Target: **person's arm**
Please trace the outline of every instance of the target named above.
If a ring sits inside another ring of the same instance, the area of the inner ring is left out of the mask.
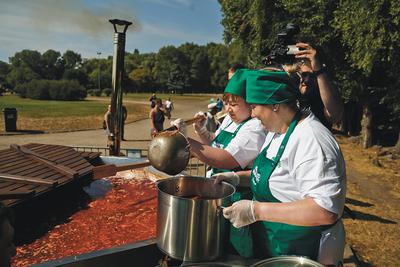
[[[322,101],[324,105],[324,114],[328,121],[332,123],[336,123],[340,121],[342,117],[344,109],[343,103],[340,96],[339,92],[332,82],[327,73],[323,72],[317,76],[317,81]],[[302,58],[309,59],[310,61],[313,72],[317,72],[323,68],[323,65],[320,60],[315,49],[306,43],[299,43],[295,45],[303,50],[296,53],[296,58]]]
[[[254,202],[254,213],[256,220],[263,221],[277,222],[302,226],[309,226],[328,225],[333,223],[338,219],[338,215],[323,208],[316,203],[312,198],[309,197],[304,199],[292,202],[280,203]]]
[[[212,133],[208,131],[206,126],[207,122],[207,117],[201,112],[199,112],[195,114],[195,117],[201,116],[205,118],[200,120],[194,123],[193,126],[195,130],[195,133],[199,136],[201,143],[205,145],[209,145],[214,139],[215,137],[215,133]]]
[[[208,145],[213,141],[215,137],[215,133],[212,133],[208,131],[202,134],[198,133],[198,135],[200,139],[202,144],[207,145]]]
[[[150,121],[151,125],[151,133],[153,134],[157,133],[157,132],[154,122],[154,110],[152,109],[149,114]]]
[[[240,178],[239,186],[244,187],[250,187],[250,184],[251,170],[246,170],[242,171],[235,172]]]
[[[188,139],[190,146],[191,152],[194,156],[206,164],[215,168],[224,169],[229,169],[227,170],[233,169],[240,166],[239,164],[230,153],[224,150],[219,148],[215,148],[208,145],[203,144],[193,139],[189,138]]]

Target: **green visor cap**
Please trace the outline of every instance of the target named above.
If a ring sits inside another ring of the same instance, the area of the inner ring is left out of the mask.
[[[246,73],[250,70],[246,69],[237,69],[231,79],[229,81],[224,91],[224,93],[230,93],[230,94],[242,97],[244,99],[246,99]]]
[[[294,86],[287,73],[282,71],[274,71],[259,70],[255,71],[251,71],[247,72],[246,79],[246,87],[247,89],[246,102],[252,104],[278,104],[282,103],[291,102],[297,99],[300,96],[299,89]]]

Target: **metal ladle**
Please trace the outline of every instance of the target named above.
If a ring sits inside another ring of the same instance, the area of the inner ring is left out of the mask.
[[[190,157],[190,151],[188,142],[184,135],[177,131],[167,132],[163,132],[157,135],[150,143],[148,151],[148,158],[152,166],[158,170],[171,175],[175,175],[179,173],[185,169],[189,161]]]

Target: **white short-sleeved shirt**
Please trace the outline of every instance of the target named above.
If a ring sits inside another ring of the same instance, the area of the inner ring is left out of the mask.
[[[224,150],[230,153],[233,157],[239,164],[243,168],[250,166],[259,153],[261,148],[264,143],[266,135],[266,132],[261,123],[258,119],[252,118],[243,125],[235,136]],[[227,115],[214,135],[217,136],[223,130],[232,133],[234,133],[237,128],[240,124],[235,123],[230,117],[231,116]]]
[[[311,112],[307,112],[307,117],[297,125],[289,139],[287,145],[277,166],[271,176],[269,182],[271,192],[274,197],[282,202],[290,202],[303,199],[307,197],[312,197],[317,204],[328,211],[338,214],[340,218],[344,208],[346,188],[346,177],[344,160],[338,144],[330,131],[322,125],[316,117]],[[269,133],[266,138],[263,148],[272,141],[266,155],[267,158],[272,159],[276,154],[285,134],[280,134]]]

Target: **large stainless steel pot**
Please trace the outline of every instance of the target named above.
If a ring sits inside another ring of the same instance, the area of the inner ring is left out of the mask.
[[[190,158],[190,152],[188,142],[186,138],[179,132],[175,131],[176,132],[163,132],[158,135],[150,142],[149,147],[148,158],[152,166],[161,171],[166,173],[170,175],[175,175],[179,173],[185,169],[187,165]]]
[[[235,188],[231,185],[225,182],[215,185],[212,179],[201,177],[182,176],[169,178],[162,180],[157,184],[158,192],[157,237],[157,244],[160,250],[173,258],[189,262],[211,261],[221,256],[223,243],[227,237],[228,221],[223,217],[221,207],[229,206],[231,201],[231,195],[235,192]]]
[[[322,267],[324,266],[319,263],[304,257],[294,256],[281,256],[279,257],[270,258],[256,263],[251,267]]]

